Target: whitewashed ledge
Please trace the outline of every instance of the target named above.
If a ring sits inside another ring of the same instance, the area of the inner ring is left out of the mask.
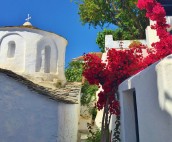
[[[25,85],[30,89],[36,92],[41,95],[45,95],[46,96],[50,98],[48,99],[51,99],[62,102],[70,104],[78,104],[79,102],[79,97],[81,89],[81,83],[75,82],[71,82],[66,84],[65,87],[57,88],[52,88],[44,87],[35,83],[28,79],[9,70],[3,69],[0,68],[0,73],[2,73],[15,80]]]

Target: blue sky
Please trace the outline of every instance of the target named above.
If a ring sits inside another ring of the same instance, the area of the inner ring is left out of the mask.
[[[78,13],[78,7],[74,2],[70,2],[70,0],[2,0],[1,2],[0,13],[0,26],[16,26],[21,25],[24,23],[28,13],[30,14],[32,18],[30,22],[32,23],[32,25],[41,29],[53,32],[62,36],[68,40],[68,45],[66,49],[66,65],[67,67],[67,63],[71,61],[71,59],[92,51],[99,51],[99,49],[95,42],[97,34],[97,32],[102,30],[100,28],[96,29],[92,28],[90,28],[90,30],[88,25],[84,26],[81,24]]]

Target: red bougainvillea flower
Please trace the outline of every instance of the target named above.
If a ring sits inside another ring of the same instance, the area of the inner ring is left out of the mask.
[[[102,85],[102,91],[98,94],[99,100],[98,98],[97,105],[98,109],[103,109],[105,106],[108,98],[108,109],[111,114],[119,115],[120,111],[119,107],[119,103],[115,95],[118,89],[119,84],[129,77],[137,73],[152,64],[168,55],[172,53],[172,36],[168,33],[166,29],[170,25],[166,24],[166,20],[165,16],[166,14],[164,8],[155,0],[138,0],[137,6],[141,9],[146,9],[146,16],[151,20],[155,21],[155,24],[150,27],[157,31],[157,36],[159,36],[159,42],[153,43],[152,46],[154,48],[148,48],[141,44],[137,45],[130,49],[122,50],[110,49],[107,54],[107,58],[106,63],[102,62],[100,58],[93,54],[88,54],[84,56],[85,63],[84,68],[83,74],[90,84]],[[143,56],[143,50],[147,51],[147,57]]]

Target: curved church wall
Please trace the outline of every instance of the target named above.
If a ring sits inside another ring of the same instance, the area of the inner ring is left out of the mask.
[[[36,64],[36,69],[35,67],[36,72],[55,73],[57,72],[57,62],[58,52],[57,47],[54,41],[51,39],[47,37],[45,37],[41,39],[37,42],[37,47]]]
[[[25,45],[25,40],[21,35],[17,34],[6,34],[1,38],[0,45],[0,66],[4,68],[11,69],[11,70],[20,72],[24,70],[24,59]]]
[[[11,27],[7,27],[5,28],[0,28],[0,68],[3,68],[11,70],[18,73],[29,75],[34,75],[39,77],[43,79],[40,80],[51,80],[51,81],[55,78],[57,79],[55,80],[60,80],[64,83],[66,80],[64,73],[65,52],[66,44],[67,46],[67,41],[62,37],[52,33],[36,29],[22,28]]]

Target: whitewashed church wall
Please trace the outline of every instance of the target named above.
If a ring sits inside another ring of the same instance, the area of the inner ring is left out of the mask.
[[[24,65],[24,55],[26,46],[25,45],[26,42],[24,38],[20,35],[15,33],[11,34],[10,33],[3,36],[2,37],[0,41],[0,66],[4,68],[13,69],[11,70],[17,71],[19,72],[24,71],[25,66]]]
[[[25,68],[24,73],[29,74],[33,74],[35,71],[36,63],[37,57],[36,59],[37,51],[37,43],[43,36],[36,33],[34,33],[23,31],[25,32],[18,32],[25,38],[26,42],[25,55]]]
[[[63,38],[55,34],[35,29],[15,28],[7,27],[9,28],[0,28],[0,67],[12,70],[15,72],[23,74],[33,75],[40,77],[45,79],[43,80],[53,80],[53,78],[60,79],[63,83],[67,81],[66,80],[64,73],[65,61],[65,51],[67,43],[67,41]],[[15,41],[15,48],[14,55],[9,57],[8,54],[9,44],[7,44],[11,41]]]
[[[171,85],[164,85],[167,84],[171,84],[172,76],[170,71],[172,70],[172,60],[171,55],[163,60],[170,61],[166,66],[163,71],[166,70],[166,78],[164,78],[164,74],[162,74],[162,68],[158,69],[156,74],[156,69],[157,64],[161,64],[161,61],[150,66],[141,72],[123,82],[119,87],[120,96],[121,118],[121,136],[122,142],[137,142],[136,137],[136,132],[138,132],[139,137],[139,142],[154,142],[171,141],[172,137],[171,138],[172,124],[172,114],[170,110],[172,109],[171,92]],[[135,126],[137,125],[135,121],[135,112],[133,104],[134,103],[133,98],[133,94],[134,90],[136,94],[137,113],[138,121],[138,131],[137,131]],[[160,102],[164,104],[168,104],[166,108],[162,109]],[[167,78],[168,82],[164,80]],[[167,76],[167,72],[169,73]],[[168,92],[168,96],[166,95]],[[158,81],[157,79],[158,76]]]
[[[65,78],[65,73],[64,75],[65,70],[64,66],[65,68],[65,59],[66,47],[66,43],[67,45],[66,41],[58,39],[57,39],[55,40],[54,40],[56,44],[58,47],[58,52],[59,52],[57,60],[58,60],[57,64],[58,68],[58,70],[57,74],[59,79],[62,80],[66,81]]]
[[[41,72],[45,73],[43,72],[50,73],[55,73],[57,72],[57,68],[58,54],[58,50],[56,45],[53,40],[47,37],[45,37],[41,38],[37,43],[36,58],[36,72]],[[46,55],[46,51],[48,55],[43,57],[42,55],[44,54]],[[46,64],[50,65],[46,68]],[[41,65],[45,64],[44,65],[44,66]],[[46,61],[48,62],[45,62]]]
[[[79,105],[75,104],[62,104],[62,103],[58,105],[58,109],[57,112],[58,116],[61,116],[58,118],[57,137],[57,142],[77,142],[78,126],[79,119],[78,115],[79,113],[78,111]]]
[[[61,103],[51,99],[43,95],[38,94],[34,91],[30,90],[24,85],[20,83],[1,73],[0,74],[0,93],[1,91],[0,100],[0,124],[1,128],[0,131],[0,135],[1,141],[10,142],[69,142],[76,142],[77,136],[78,118],[78,114],[77,109],[78,105],[66,104]]]

